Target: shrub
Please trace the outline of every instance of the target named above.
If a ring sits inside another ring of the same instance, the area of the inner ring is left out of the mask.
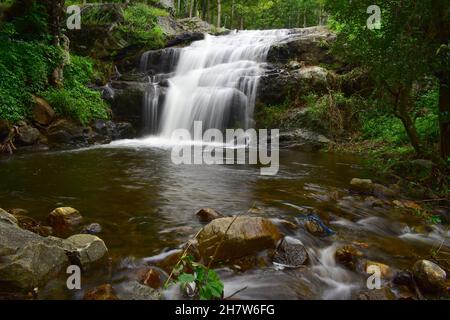
[[[108,119],[107,104],[102,100],[100,92],[95,91],[88,88],[83,85],[78,85],[74,87],[58,89],[52,88],[43,93],[44,98],[49,102],[57,113],[77,120],[84,125],[88,124],[93,119]]]
[[[124,11],[124,22],[120,25],[118,29],[124,39],[126,39],[131,43],[137,43],[153,48],[157,48],[164,45],[164,34],[161,28],[157,24],[157,17],[162,16],[166,16],[169,14],[164,10],[152,7],[142,3],[138,3],[127,7]]]
[[[52,88],[42,93],[43,97],[49,102],[58,114],[70,117],[78,121],[84,125],[88,124],[91,120],[98,119],[108,119],[108,110],[107,105],[101,97],[101,93],[88,88],[87,85],[92,79],[94,74],[93,67],[93,63],[89,58],[71,55],[70,62],[64,69],[64,88],[60,89]]]
[[[7,33],[0,34],[0,74],[2,75],[0,79],[0,118],[14,122],[23,119],[29,114],[32,95],[46,88],[48,84],[48,79],[51,73],[61,60],[61,51],[57,48],[35,41],[27,42],[12,40]],[[14,34],[14,28],[8,28],[8,34]]]

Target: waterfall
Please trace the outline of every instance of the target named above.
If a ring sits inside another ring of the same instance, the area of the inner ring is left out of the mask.
[[[174,130],[183,128],[193,131],[194,121],[202,121],[203,130],[214,128],[222,130],[229,128],[248,128],[253,127],[253,114],[259,78],[264,73],[264,65],[270,48],[275,42],[287,39],[290,30],[268,30],[266,31],[241,31],[222,36],[205,35],[205,39],[193,43],[189,46],[184,48],[169,48],[161,50],[150,51],[143,54],[140,61],[139,72],[152,75],[153,80],[149,82],[144,98],[144,119],[145,133],[170,138]],[[164,101],[161,102],[161,87],[168,86],[164,94]]]
[[[154,134],[158,134],[158,124],[159,110],[161,90],[160,86],[155,77],[151,78],[149,76],[149,81],[146,86],[144,95],[143,100],[143,133],[147,135]]]
[[[169,138],[174,130],[181,128],[192,130],[194,121],[202,121],[204,130],[211,128],[222,129],[235,127],[248,128],[253,126],[253,114],[256,96],[258,81],[264,70],[262,66],[273,43],[286,38],[289,34],[289,30],[269,30],[267,31],[245,31],[235,32],[225,36],[214,36],[206,35],[204,40],[198,41],[181,50],[174,76],[168,79],[169,84],[160,125],[160,135]]]

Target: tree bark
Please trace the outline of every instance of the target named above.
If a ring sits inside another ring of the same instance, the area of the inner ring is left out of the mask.
[[[440,146],[441,156],[443,159],[445,161],[450,158],[450,91],[449,82],[441,79],[440,84],[439,104],[440,136]]]
[[[397,117],[401,120],[404,126],[406,132],[411,144],[416,152],[417,156],[421,157],[425,155],[425,151],[411,115],[408,113],[412,103],[410,95],[411,89],[403,89],[405,90],[400,90],[397,101],[396,112]]]
[[[221,28],[221,0],[217,0],[217,28]]]

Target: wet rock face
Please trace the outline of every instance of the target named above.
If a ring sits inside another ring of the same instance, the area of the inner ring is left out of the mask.
[[[277,241],[282,237],[277,227],[269,220],[263,218],[242,216],[237,218],[233,223],[233,217],[216,219],[206,226],[197,236],[199,253],[204,260],[209,262],[216,251],[217,246],[221,243],[219,248],[215,257],[215,261],[223,261],[235,259],[256,254],[266,249],[275,249]]]
[[[421,289],[427,292],[434,293],[438,293],[443,291],[446,285],[446,272],[436,264],[428,260],[419,260],[414,264],[413,271],[414,278],[418,284]]]
[[[115,121],[131,123],[138,132],[143,127],[142,118],[142,104],[144,95],[146,91],[146,83],[141,82],[121,81],[115,81],[110,84],[114,91],[114,98],[110,101],[113,114]]]
[[[330,44],[335,40],[335,35],[329,31],[326,27],[313,27],[309,28],[301,29],[301,33],[293,37],[272,47],[268,54],[267,61],[271,63],[280,64],[285,64],[292,60],[303,61],[310,65],[318,65],[323,63],[330,64],[337,60],[329,53]]]

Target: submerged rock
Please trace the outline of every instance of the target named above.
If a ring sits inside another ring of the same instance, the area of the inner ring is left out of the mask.
[[[266,249],[275,249],[277,243],[282,237],[277,227],[269,220],[256,217],[242,216],[235,219],[234,217],[222,218],[214,220],[205,227],[197,236],[199,252],[204,261],[209,262],[215,253],[218,246],[220,246],[214,259],[217,261],[223,261],[235,259],[255,254]]]
[[[30,217],[21,215],[15,215],[18,221],[18,225],[23,229],[33,232],[40,235],[44,237],[47,237],[53,234],[53,228],[49,226],[45,226]]]
[[[196,213],[197,216],[201,222],[210,222],[216,219],[224,217],[221,213],[218,212],[213,209],[209,208],[204,208],[202,209]]]
[[[102,232],[102,228],[100,224],[98,223],[92,223],[84,227],[83,228],[81,232],[83,234],[89,234],[94,235],[98,234]]]
[[[162,287],[163,286],[165,281],[168,277],[167,275],[163,274],[163,272],[162,271],[157,269],[158,268],[149,268],[151,269],[141,270],[139,273],[139,282],[154,289],[158,289]]]
[[[357,267],[359,259],[363,256],[363,253],[355,248],[354,246],[347,245],[345,246],[340,248],[336,250],[335,255],[335,260],[340,264],[346,267],[351,270],[355,271]]]
[[[414,264],[413,268],[413,272],[414,278],[421,289],[427,292],[441,292],[445,288],[446,284],[446,272],[436,264],[428,260],[419,260]]]
[[[371,179],[367,179],[353,178],[350,183],[351,187],[358,190],[369,192],[371,192],[373,187],[373,182]]]
[[[73,208],[69,207],[61,207],[52,211],[48,216],[48,223],[54,230],[57,235],[66,235],[71,232],[82,223],[83,219],[79,211]]]
[[[370,290],[359,293],[358,298],[358,300],[392,300],[396,299],[394,294],[389,288],[385,287],[380,289],[374,290]]]
[[[119,300],[117,297],[115,292],[113,288],[110,284],[104,284],[88,291],[84,294],[84,300]]]

